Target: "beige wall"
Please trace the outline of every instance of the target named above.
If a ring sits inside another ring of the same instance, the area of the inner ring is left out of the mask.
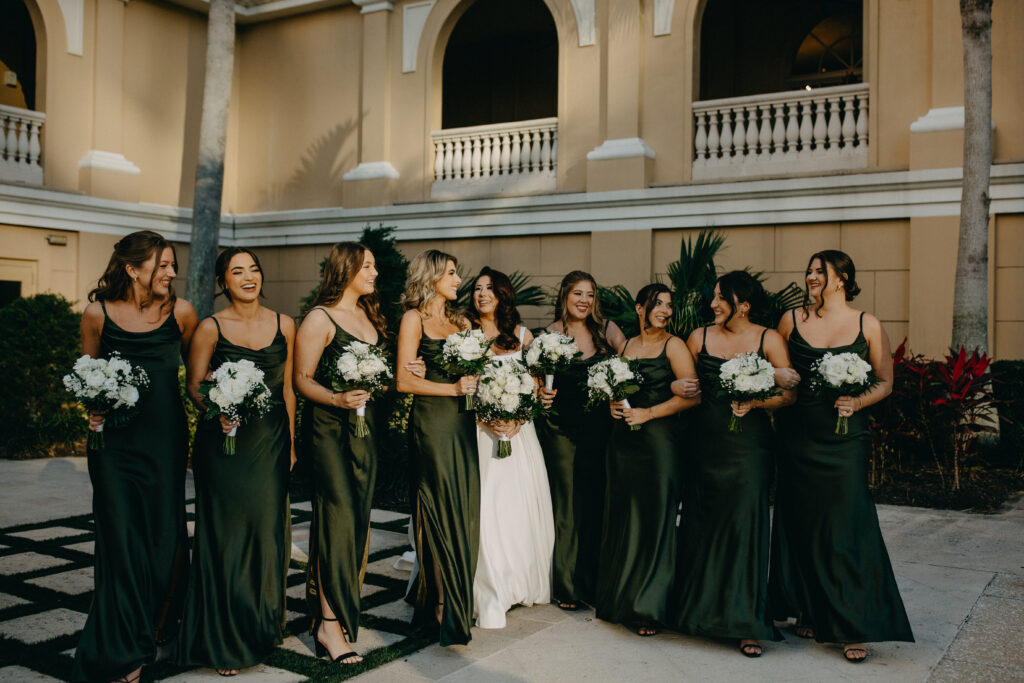
[[[991,284],[994,290],[995,305],[994,324],[995,332],[993,341],[998,358],[1024,358],[1024,214],[998,216],[995,222],[995,278]]]

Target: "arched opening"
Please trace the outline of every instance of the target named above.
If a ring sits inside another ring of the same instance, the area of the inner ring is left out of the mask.
[[[558,69],[558,41],[555,23],[543,0],[477,0],[462,16],[454,28],[445,50],[442,75],[442,125],[445,129],[552,117],[557,115]]]
[[[23,0],[0,0],[0,105],[10,106],[32,110],[36,109],[37,101],[37,49],[35,32],[31,16]]]
[[[709,0],[701,21],[699,100],[744,96],[798,89],[857,83],[862,82],[863,2],[858,0]]]

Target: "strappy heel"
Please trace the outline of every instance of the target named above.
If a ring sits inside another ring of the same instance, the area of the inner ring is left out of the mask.
[[[315,652],[316,656],[331,659],[336,663],[348,665],[353,664],[361,663],[361,656],[358,652],[352,650],[332,658],[329,649],[319,640],[319,625],[318,623],[314,633]],[[320,622],[338,622],[337,618],[329,618],[321,616]],[[347,633],[342,629],[343,636],[347,639]],[[359,658],[360,661],[351,661]]]

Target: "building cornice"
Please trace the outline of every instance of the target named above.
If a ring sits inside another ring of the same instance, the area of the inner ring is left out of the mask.
[[[236,23],[241,24],[257,23],[316,11],[328,8],[354,4],[353,0],[271,0],[273,1],[248,6],[236,3],[235,8]],[[167,0],[167,2],[205,14],[209,12],[210,0]]]

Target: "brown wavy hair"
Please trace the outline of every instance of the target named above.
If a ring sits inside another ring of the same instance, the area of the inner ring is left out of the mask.
[[[585,325],[591,335],[597,352],[606,355],[614,352],[605,335],[606,323],[601,310],[598,286],[592,275],[584,271],[576,270],[565,275],[560,284],[555,304],[554,318],[562,324],[563,334],[567,329],[569,318],[567,299],[569,294],[575,285],[583,281],[589,282],[594,290],[595,296],[593,305],[590,312],[585,321]]]
[[[425,307],[437,296],[436,283],[444,276],[447,264],[450,260],[458,268],[458,261],[455,256],[435,249],[430,249],[416,255],[410,263],[404,292],[400,300],[406,310],[417,310],[422,313]],[[445,301],[444,315],[454,325],[464,329],[466,321],[456,308],[454,301]]]
[[[635,301],[635,304],[642,307],[643,311],[643,316],[638,316],[641,333],[648,328],[650,321],[650,315],[651,311],[656,304],[659,295],[667,293],[671,297],[673,297],[672,290],[665,284],[656,282],[646,285],[638,291]]]
[[[822,261],[825,279],[821,288],[822,295],[819,299],[814,310],[815,315],[821,318],[820,311],[824,303],[823,293],[828,285],[828,271],[824,264],[830,264],[835,272],[844,283],[845,297],[846,302],[853,301],[861,290],[855,279],[856,269],[851,257],[842,251],[829,249],[814,253],[810,258],[805,272],[809,272],[814,260],[818,258]],[[802,307],[809,315],[811,299],[805,278],[805,289]]]
[[[473,282],[471,292],[475,291],[476,283],[483,277],[489,277],[497,302],[495,317],[499,333],[495,341],[496,345],[502,349],[510,351],[518,350],[520,344],[515,332],[516,327],[523,321],[515,305],[515,293],[511,282],[507,275],[485,266],[476,277]],[[475,328],[480,326],[480,315],[475,306],[475,302],[471,296],[470,304],[466,312],[466,316]]]
[[[220,290],[214,297],[223,295],[228,301],[232,301],[230,293],[226,287],[226,276],[228,268],[233,257],[239,254],[246,254],[250,256],[261,273],[261,288],[258,296],[263,297],[263,286],[265,283],[265,276],[259,259],[254,251],[246,247],[229,247],[220,253],[215,264],[215,280]]]
[[[334,245],[323,267],[322,279],[315,299],[311,307],[329,307],[340,301],[345,291],[361,268],[366,254],[370,251],[365,245],[355,242],[341,242]],[[388,338],[386,319],[380,310],[380,298],[376,286],[372,293],[358,297],[357,304],[364,312],[382,339]]]
[[[114,245],[114,249],[104,273],[100,277],[96,286],[88,294],[88,301],[127,301],[133,296],[132,280],[125,268],[130,265],[138,269],[151,259],[158,260],[165,248],[171,248],[176,270],[177,260],[175,246],[156,232],[144,230],[131,233],[123,237]],[[145,308],[152,304],[154,299],[151,280],[147,297],[138,303],[140,308]],[[172,309],[177,299],[172,286],[169,287],[167,300],[161,305]]]

